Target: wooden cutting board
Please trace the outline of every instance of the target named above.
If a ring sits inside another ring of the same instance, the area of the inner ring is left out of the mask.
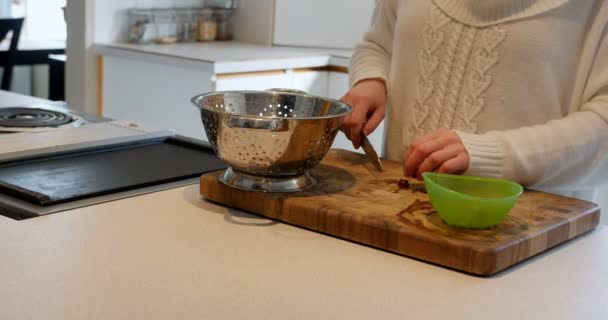
[[[383,161],[384,171],[380,173],[374,170],[363,155],[343,150],[330,150],[323,161],[310,172],[317,180],[317,185],[305,192],[291,193],[267,193],[239,190],[225,185],[218,180],[219,172],[201,175],[200,193],[205,199],[316,231],[462,271],[480,275],[491,275],[568,240],[594,229],[599,224],[600,210],[598,205],[585,201],[534,191],[526,191],[519,200],[506,219],[494,228],[482,230],[461,229],[447,226],[437,214],[424,190],[399,189],[397,182],[402,178],[402,167],[399,162]]]

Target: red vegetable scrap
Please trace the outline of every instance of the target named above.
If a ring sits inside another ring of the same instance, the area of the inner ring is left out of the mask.
[[[398,184],[399,188],[404,189],[409,189],[410,185],[408,180],[404,179],[400,179],[398,182]]]

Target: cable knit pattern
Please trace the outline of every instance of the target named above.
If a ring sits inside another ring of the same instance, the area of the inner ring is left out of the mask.
[[[480,46],[474,49],[473,53],[470,58],[470,70],[467,75],[465,83],[465,90],[462,102],[462,112],[460,122],[453,122],[453,127],[467,132],[474,133],[478,132],[477,125],[473,120],[483,109],[485,105],[485,99],[481,96],[490,86],[492,82],[492,77],[487,73],[499,62],[499,55],[496,49],[504,40],[507,33],[505,29],[501,27],[496,26],[481,30],[478,38]]]
[[[458,102],[459,95],[462,85],[462,80],[466,71],[468,60],[475,36],[476,30],[469,28],[465,29],[463,25],[458,24],[457,30],[451,38],[456,39],[460,39],[460,50],[459,54],[453,57],[453,66],[452,71],[448,76],[450,80],[449,84],[450,84],[445,101],[438,105],[438,109],[443,107],[440,120],[435,127],[451,128]]]
[[[428,21],[423,30],[422,37],[424,46],[418,51],[419,74],[417,80],[417,96],[412,109],[414,121],[404,131],[404,141],[411,141],[414,137],[425,134],[439,127],[459,129],[465,132],[477,133],[478,127],[474,120],[484,108],[485,104],[483,94],[490,86],[492,82],[491,70],[499,61],[498,47],[503,42],[507,35],[506,29],[498,26],[483,28],[478,28],[467,26],[452,19],[435,6],[431,6]]]
[[[418,59],[420,71],[417,81],[417,98],[415,102],[413,126],[410,133],[415,134],[416,129],[421,127],[427,120],[430,114],[429,113],[432,108],[429,104],[431,102],[430,99],[436,89],[436,82],[434,75],[440,63],[440,61],[436,54],[437,50],[444,40],[445,33],[440,30],[451,20],[439,10],[431,10],[430,22],[425,25],[423,35],[424,43],[424,47],[419,50],[418,55]]]

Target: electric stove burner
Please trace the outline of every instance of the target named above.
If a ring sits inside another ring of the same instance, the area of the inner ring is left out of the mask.
[[[82,125],[85,120],[75,115],[53,109],[29,107],[7,107],[5,108],[0,108],[0,131],[5,132],[25,132],[46,130],[63,127],[69,127]]]
[[[0,109],[0,126],[7,127],[55,127],[69,123],[74,120],[67,114],[56,111],[32,108],[20,108],[4,108]]]

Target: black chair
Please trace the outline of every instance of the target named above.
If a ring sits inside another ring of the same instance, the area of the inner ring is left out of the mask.
[[[4,39],[11,30],[12,32],[12,36],[8,52],[4,61],[0,61],[0,65],[3,69],[2,79],[0,88],[3,90],[10,90],[13,70],[13,66],[15,65],[15,58],[18,49],[17,47],[24,19],[25,18],[2,18],[0,21],[0,40]]]

